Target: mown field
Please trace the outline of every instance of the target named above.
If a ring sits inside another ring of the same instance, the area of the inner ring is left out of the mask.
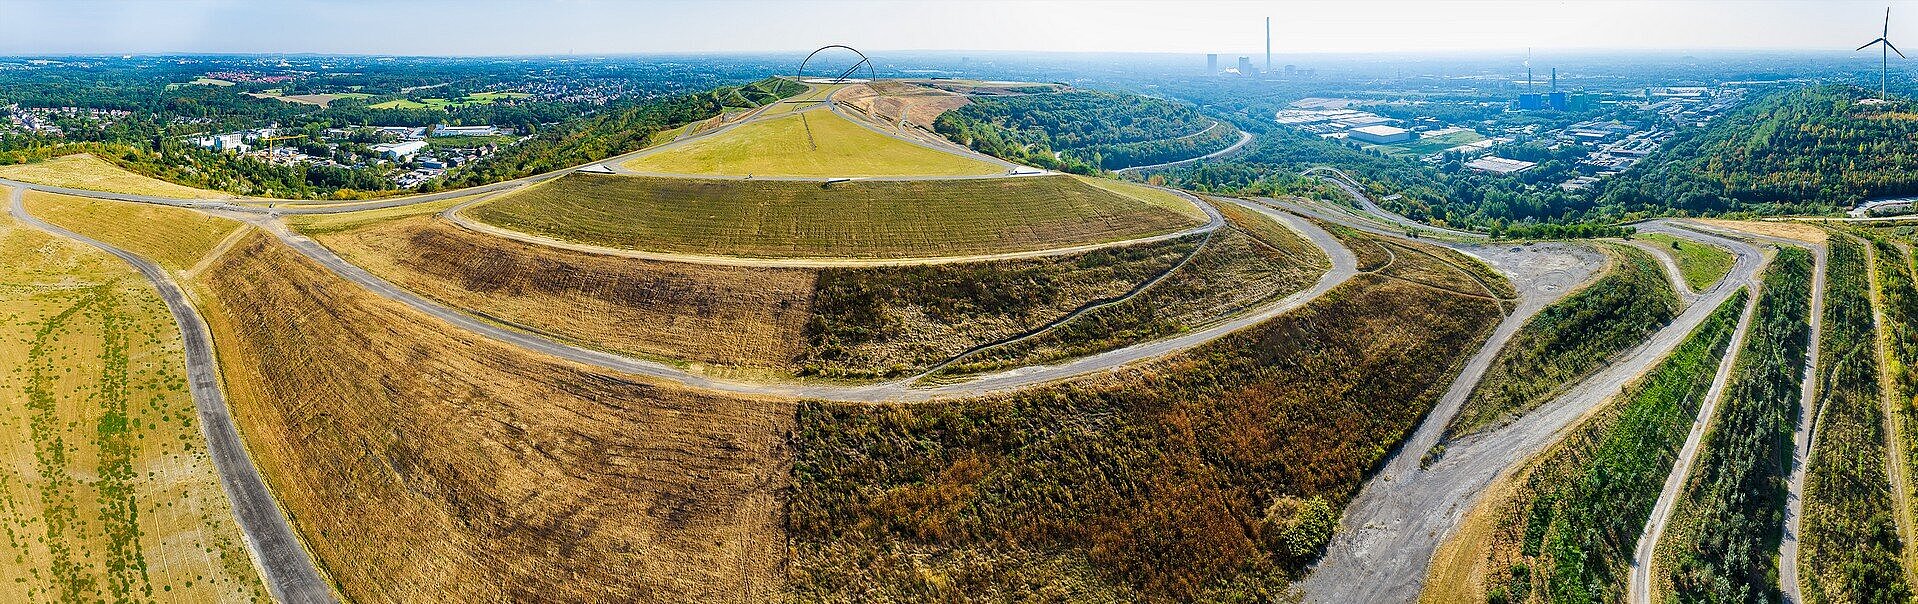
[[[187,388],[182,339],[159,295],[131,268],[108,254],[33,230],[0,213],[0,601],[97,601],[266,602],[268,597],[250,559],[197,424],[197,410]]]
[[[1502,312],[1497,302],[1377,275],[1362,275],[1292,313],[1158,362],[1014,395],[898,407],[803,403],[793,430],[793,481],[789,507],[791,602],[990,601],[1027,595],[1047,601],[1274,601],[1328,542],[1346,503],[1387,452],[1408,435]]]
[[[1800,587],[1807,603],[1908,601],[1912,594],[1900,561],[1903,552],[1887,468],[1889,461],[1885,417],[1881,396],[1867,243],[1849,235],[1835,234],[1828,241],[1827,285],[1820,349],[1816,423],[1803,491],[1804,514],[1800,529]]]
[[[1651,370],[1569,430],[1564,437],[1508,478],[1510,490],[1486,495],[1435,557],[1422,602],[1622,602],[1636,545],[1731,340],[1749,296],[1741,291],[1722,304]]]
[[[180,185],[136,174],[89,154],[82,153],[63,156],[39,162],[0,166],[0,178],[45,185],[99,191],[186,199],[228,197],[225,193]]]
[[[909,143],[873,131],[820,107],[745,124],[666,150],[630,160],[623,166],[639,172],[708,175],[826,177],[920,176],[955,176],[1003,174],[1008,168],[987,161]],[[787,102],[768,111],[796,104]]]
[[[780,488],[786,481],[791,404],[719,397],[551,361],[438,323],[339,279],[263,234],[254,233],[204,273],[198,294],[213,332],[235,417],[255,460],[318,561],[347,597],[359,602],[604,601],[760,602],[775,598],[784,579]]]
[[[771,257],[920,257],[1022,251],[1130,239],[1197,225],[1200,221],[1135,198],[1119,195],[1066,176],[947,181],[860,181],[823,185],[817,182],[713,180],[574,174],[466,209],[467,216],[496,226],[581,243],[660,252]]]
[[[1813,266],[1811,254],[1795,247],[1780,251],[1763,274],[1758,306],[1717,413],[1701,445],[1699,456],[1675,504],[1673,515],[1655,553],[1651,574],[1653,598],[1674,598],[1682,602],[1777,601],[1777,553],[1786,495],[1785,482],[1792,456],[1792,442],[1809,340],[1810,291]]]
[[[1680,310],[1678,298],[1658,261],[1640,249],[1608,244],[1602,248],[1611,258],[1611,270],[1595,281],[1547,307],[1525,323],[1499,353],[1446,429],[1446,439],[1463,437],[1500,424],[1533,409],[1591,375],[1671,321]]]
[[[1670,250],[1684,280],[1693,291],[1703,291],[1719,281],[1728,273],[1735,263],[1735,258],[1729,251],[1719,247],[1659,233],[1637,233],[1632,238],[1650,242]]]
[[[23,204],[33,216],[146,258],[171,271],[183,271],[193,267],[242,226],[239,222],[184,209],[157,205],[112,201],[29,191],[23,197]]]

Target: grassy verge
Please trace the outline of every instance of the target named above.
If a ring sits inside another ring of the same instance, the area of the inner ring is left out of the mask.
[[[1785,501],[1785,482],[1792,456],[1792,441],[1808,344],[1809,300],[1813,266],[1811,254],[1795,247],[1782,250],[1764,273],[1756,314],[1737,358],[1718,413],[1704,439],[1698,459],[1679,496],[1669,526],[1658,546],[1652,571],[1653,593],[1683,601],[1774,601],[1778,598],[1776,558]]]
[[[1008,252],[1123,240],[1168,232],[1200,224],[1187,216],[1062,176],[946,181],[857,181],[827,185],[807,181],[723,180],[572,174],[527,190],[509,194],[466,210],[467,216],[502,227],[581,243],[661,252],[750,256],[861,257],[897,258]]]
[[[1659,233],[1641,233],[1633,235],[1633,238],[1651,242],[1670,249],[1683,278],[1692,291],[1702,291],[1716,283],[1729,273],[1736,259],[1729,251],[1719,247]]]
[[[784,580],[780,506],[792,406],[778,401],[722,397],[546,359],[454,329],[339,279],[266,235],[255,233],[206,271],[199,289],[235,417],[254,459],[318,561],[352,601],[765,601],[775,598]]]
[[[1464,563],[1484,565],[1482,584],[1457,586],[1484,602],[1587,602],[1623,600],[1634,548],[1705,396],[1748,298],[1741,292],[1715,309],[1672,353],[1626,390],[1573,427],[1558,443],[1529,462],[1518,474],[1509,497],[1485,501],[1495,527]],[[1462,568],[1434,568],[1434,573],[1457,574]]]
[[[1918,438],[1912,437],[1912,426],[1918,426],[1918,409],[1912,401],[1918,400],[1918,373],[1911,368],[1918,365],[1918,285],[1914,284],[1911,260],[1908,250],[1902,245],[1882,239],[1874,242],[1878,258],[1879,290],[1887,339],[1886,356],[1881,360],[1890,376],[1890,413],[1886,419],[1897,424],[1901,438],[1889,444],[1896,464],[1906,477],[1918,472]],[[1907,481],[1899,498],[1910,508],[1906,512],[1918,515],[1918,483]],[[1908,560],[1912,543],[1906,543]]]
[[[147,258],[170,270],[185,270],[198,262],[242,225],[238,222],[185,209],[156,205],[102,200],[29,191],[23,200],[26,208],[36,217]]]
[[[1815,439],[1807,463],[1800,553],[1803,596],[1810,603],[1906,601],[1911,595],[1900,561],[1903,546],[1898,534],[1887,468],[1886,426],[1881,401],[1866,245],[1850,235],[1834,234],[1828,241],[1827,287],[1821,338]]]
[[[37,162],[0,167],[0,178],[45,185],[97,191],[187,199],[228,197],[226,193],[176,184],[134,173],[90,154],[78,153]]]
[[[188,391],[180,335],[160,297],[128,266],[106,253],[31,230],[0,214],[0,400],[9,403],[0,407],[0,601],[263,601],[268,597],[253,567],[197,425],[197,411]]]
[[[1156,363],[1067,384],[981,400],[887,407],[808,403],[801,406],[793,433],[793,488],[790,499],[791,601],[872,600],[991,600],[1006,594],[1036,594],[1062,601],[1253,601],[1276,598],[1330,539],[1341,509],[1388,451],[1409,434],[1501,312],[1495,302],[1372,275],[1362,275],[1292,313]]]
[[[1645,252],[1632,247],[1607,245],[1603,248],[1612,258],[1610,273],[1542,310],[1525,324],[1501,350],[1445,431],[1448,439],[1472,434],[1528,412],[1581,381],[1671,321],[1680,309],[1678,299],[1658,262]]]

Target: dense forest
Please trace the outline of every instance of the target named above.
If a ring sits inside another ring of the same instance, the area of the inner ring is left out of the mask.
[[[942,114],[935,122],[936,132],[990,155],[1057,170],[1085,173],[1185,160],[1225,149],[1240,138],[1231,124],[1205,117],[1190,105],[1137,95],[1095,91],[1070,91],[997,98],[977,98],[966,106]]]
[[[1867,199],[1918,194],[1918,113],[1872,106],[1859,102],[1870,94],[1853,86],[1822,86],[1777,93],[1746,106],[1707,128],[1684,131],[1655,156],[1603,187],[1602,205],[1626,210],[1664,208],[1692,213],[1743,211],[1831,213]]]

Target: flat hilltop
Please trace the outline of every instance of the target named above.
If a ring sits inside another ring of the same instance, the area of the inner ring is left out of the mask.
[[[637,172],[699,175],[813,177],[981,176],[1005,173],[1006,167],[981,159],[925,147],[880,134],[820,107],[748,123],[626,162],[623,167]]]

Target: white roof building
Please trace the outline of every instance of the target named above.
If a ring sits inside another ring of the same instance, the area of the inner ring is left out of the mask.
[[[409,141],[405,142],[375,145],[372,149],[383,157],[389,159],[399,159],[416,154],[427,146],[426,141]]]

